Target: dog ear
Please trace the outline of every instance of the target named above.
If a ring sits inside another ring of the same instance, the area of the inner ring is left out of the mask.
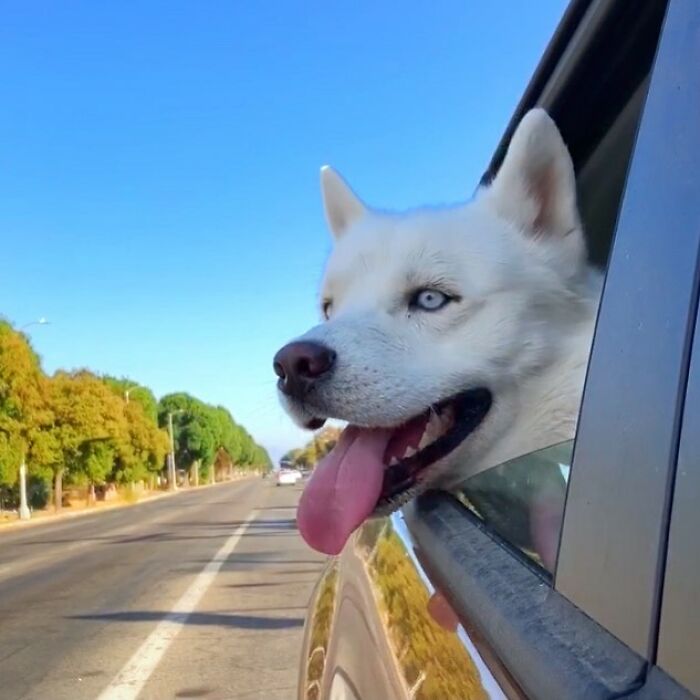
[[[576,202],[575,176],[571,157],[558,129],[553,121],[543,109],[535,108],[525,114],[513,135],[503,162],[491,186],[483,194],[499,214],[531,234],[544,237],[562,237],[581,227]]]
[[[325,213],[328,225],[335,239],[339,239],[355,221],[362,217],[366,211],[365,206],[341,176],[329,166],[322,166],[321,171],[321,188]]]

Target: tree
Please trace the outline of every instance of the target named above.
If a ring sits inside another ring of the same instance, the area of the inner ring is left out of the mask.
[[[126,429],[117,444],[111,480],[122,483],[140,481],[151,477],[163,469],[164,460],[169,448],[169,442],[167,432],[159,428],[156,422],[151,419],[145,412],[142,404],[134,401],[124,405],[124,415],[126,422]]]
[[[217,448],[217,422],[211,410],[200,401],[185,393],[178,393],[168,395],[162,398],[159,404],[159,425],[167,426],[169,413],[173,413],[173,427],[175,446],[175,461],[187,467],[196,485],[199,480],[199,471],[202,464],[208,467],[213,461]]]
[[[88,485],[88,503],[93,503],[95,499],[95,484],[104,484],[112,470],[114,462],[115,452],[114,441],[108,437],[84,441],[79,448],[79,457],[77,463],[80,469],[80,476],[86,480]]]
[[[31,470],[40,475],[42,465],[51,457],[52,443],[45,429],[52,424],[52,416],[46,402],[46,378],[41,369],[39,359],[24,335],[16,331],[5,321],[0,321],[0,483],[10,487],[17,482],[20,464],[24,461]]]
[[[128,378],[124,377],[120,379],[108,375],[104,375],[103,380],[110,388],[128,403],[135,402],[141,406],[146,416],[155,424],[157,424],[158,418],[158,403],[154,394],[150,389]]]
[[[16,470],[21,460],[22,454],[18,441],[12,433],[6,427],[0,428],[0,486],[12,486],[16,481],[17,477]]]
[[[185,393],[170,394],[157,403],[151,390],[130,379],[96,375],[88,370],[59,371],[49,378],[42,371],[39,359],[25,336],[5,321],[0,321],[0,489],[15,491],[21,464],[26,463],[33,483],[40,485],[42,493],[48,493],[48,484],[52,481],[56,510],[61,508],[64,482],[88,486],[90,497],[94,499],[94,486],[110,482],[131,482],[148,478],[163,468],[164,458],[169,448],[169,439],[166,430],[168,413],[173,411],[176,454],[176,461],[189,468],[196,484],[201,474],[215,477],[215,470],[236,467],[257,470],[270,468],[270,459],[266,452],[224,407],[209,405]]]
[[[244,436],[241,428],[236,423],[229,411],[225,408],[221,406],[216,406],[212,411],[217,431],[216,436],[216,440],[218,447],[226,452],[232,464],[239,464],[243,446]]]
[[[251,469],[264,469],[269,460],[266,451],[258,445],[244,427],[236,423],[229,411],[221,406],[210,406],[185,393],[173,393],[162,398],[158,406],[159,424],[166,427],[169,413],[173,413],[173,427],[176,463],[183,465],[189,470],[196,485],[200,476],[210,474],[215,462]]]
[[[106,374],[101,380],[123,401],[126,423],[126,431],[119,442],[114,461],[112,480],[123,483],[143,480],[162,470],[165,457],[169,448],[169,439],[166,431],[158,427],[158,406],[155,396],[150,389],[127,378],[117,379]]]
[[[264,472],[268,472],[272,470],[272,461],[266,449],[260,445],[256,445],[255,449],[254,466],[261,469]]]
[[[64,477],[68,476],[76,482],[86,481],[92,492],[94,484],[105,483],[114,463],[108,459],[126,439],[128,428],[121,400],[100,378],[85,370],[74,372],[57,372],[50,380],[50,400],[53,417],[53,423],[50,429],[54,451],[49,465],[52,471],[54,480],[54,500],[57,511],[62,507],[62,490]],[[107,443],[100,446],[96,443]]]
[[[284,455],[283,460],[287,460],[292,463],[295,467],[313,467],[335,447],[340,436],[341,429],[333,426],[326,426],[315,434],[307,443],[304,447],[291,450]]]

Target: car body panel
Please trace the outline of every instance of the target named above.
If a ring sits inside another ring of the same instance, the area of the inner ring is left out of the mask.
[[[677,456],[683,387],[686,383],[696,300],[700,233],[697,214],[700,189],[697,164],[700,42],[700,6],[695,0],[670,0],[661,33],[616,228],[581,408],[554,588],[644,658],[654,661],[671,492]]]
[[[369,522],[358,531],[339,557],[331,560],[313,594],[303,644],[298,698],[306,700],[336,700],[340,698],[392,700],[454,698],[484,700],[508,697],[491,674],[473,642],[443,598],[438,597],[416,555],[414,544],[400,513],[389,517]]]

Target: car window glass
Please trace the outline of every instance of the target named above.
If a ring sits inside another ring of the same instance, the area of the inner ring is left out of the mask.
[[[573,447],[573,439],[514,459],[475,475],[466,481],[459,492],[459,498],[468,507],[493,531],[524,555],[547,571],[553,574],[562,520]]]

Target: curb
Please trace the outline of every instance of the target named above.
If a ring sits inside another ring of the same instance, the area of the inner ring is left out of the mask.
[[[206,484],[196,487],[181,488],[173,492],[167,491],[153,495],[132,503],[124,502],[98,507],[86,507],[84,510],[47,515],[39,518],[27,520],[14,520],[4,523],[0,523],[0,538],[5,531],[12,531],[54,522],[73,519],[104,512],[130,507],[134,507],[165,498],[198,491],[234,483],[242,482],[254,478],[253,476],[246,476],[241,478],[218,482],[213,484]]]

